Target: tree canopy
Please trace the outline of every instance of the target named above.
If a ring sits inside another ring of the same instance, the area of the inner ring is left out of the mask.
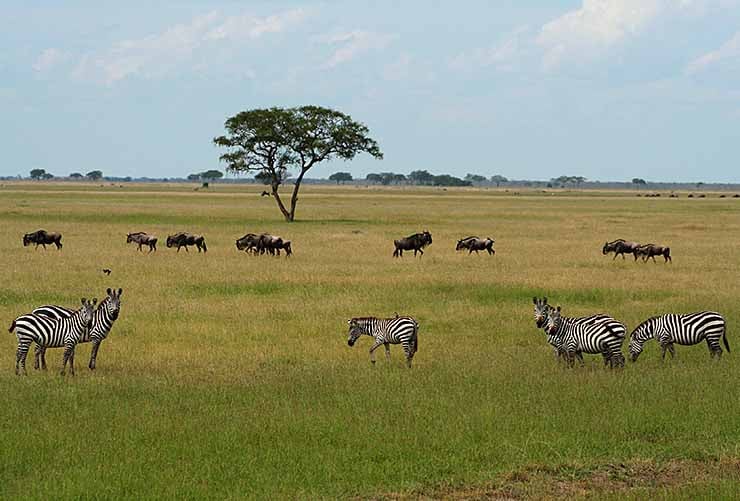
[[[509,182],[507,178],[501,175],[497,174],[498,175],[493,175],[490,179],[491,182],[495,183],[497,187],[502,183],[504,183]]]
[[[86,174],[86,177],[93,181],[97,181],[103,177],[103,175],[102,171],[98,170],[94,170],[89,172]]]
[[[337,185],[338,184],[353,180],[353,176],[348,172],[337,172],[331,175],[327,178],[331,181],[336,181]]]
[[[70,174],[69,177],[73,179],[80,179],[84,176],[80,173],[78,172],[74,172]]]
[[[44,174],[46,174],[46,173],[45,169],[41,169],[37,168],[36,169],[32,169],[30,172],[30,176],[32,180],[33,179],[39,180],[43,178]]]
[[[222,178],[224,174],[220,171],[212,169],[204,172],[200,173],[200,177],[205,180],[209,180],[211,181]]]
[[[353,120],[350,116],[335,110],[316,106],[304,106],[295,108],[274,108],[243,111],[227,119],[225,123],[226,134],[215,138],[213,144],[228,149],[219,159],[227,164],[227,169],[233,172],[257,172],[269,178],[273,196],[286,221],[294,221],[299,189],[305,174],[315,165],[321,162],[334,159],[350,160],[360,153],[365,152],[381,160],[383,156],[375,140],[368,137],[369,130],[366,126]],[[279,194],[279,189],[291,168],[298,171],[289,206],[285,206]]]
[[[481,183],[487,181],[487,179],[485,176],[474,174],[469,173],[463,178],[467,181],[469,181],[472,183]]]

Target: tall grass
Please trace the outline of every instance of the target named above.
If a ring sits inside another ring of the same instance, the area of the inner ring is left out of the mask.
[[[662,364],[655,345],[648,345],[639,362],[615,373],[602,368],[600,356],[571,371],[558,365],[532,319],[532,295],[546,295],[569,314],[609,313],[632,327],[651,314],[713,309],[726,315],[731,347],[738,346],[740,200],[637,199],[620,194],[537,195],[511,196],[500,190],[417,190],[304,187],[296,224],[282,222],[272,200],[259,197],[257,187],[218,187],[207,193],[182,185],[147,187],[30,185],[4,185],[0,198],[0,248],[5,264],[0,270],[0,318],[5,323],[43,303],[75,304],[82,296],[103,295],[106,287],[123,287],[121,316],[99,353],[97,371],[79,370],[76,378],[57,376],[61,352],[49,351],[50,371],[19,378],[13,372],[16,339],[12,334],[0,336],[0,352],[6,361],[0,380],[4,404],[0,406],[0,497],[339,497],[408,491],[441,485],[478,485],[525,465],[598,464],[637,460],[739,458],[740,376],[735,352],[712,364],[705,345],[677,349],[678,359]],[[395,312],[416,316],[420,323],[420,346],[411,371],[404,368],[402,350],[392,347],[392,362],[370,367],[367,339],[351,350],[346,343],[346,318],[362,315],[391,315]],[[604,240],[625,238],[671,245],[674,264],[637,263],[600,255]],[[248,231],[270,231],[293,240],[295,255],[290,258],[253,257],[237,251],[233,241]],[[422,259],[392,259],[392,239],[428,228],[435,238]],[[177,252],[162,245],[168,232],[185,230],[205,234],[209,253]],[[41,227],[63,233],[64,250],[22,248],[21,235]],[[496,256],[455,254],[455,240],[469,234],[495,238]],[[124,242],[127,231],[151,231],[160,237],[160,250],[147,256]],[[739,481],[719,479],[706,485],[725,491]],[[90,347],[80,345],[76,362],[85,368]]]

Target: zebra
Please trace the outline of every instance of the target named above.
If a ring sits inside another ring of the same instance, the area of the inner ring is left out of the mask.
[[[562,344],[561,348],[567,355],[568,366],[572,367],[576,356],[580,353],[601,353],[612,368],[616,366],[620,367],[624,365],[624,357],[621,352],[621,347],[625,338],[626,330],[625,326],[611,317],[595,320],[589,323],[573,323],[565,321],[561,314],[561,309],[559,305],[555,310],[551,310],[548,319],[546,329],[548,334],[558,337]]]
[[[51,318],[33,314],[22,315],[14,320],[9,328],[9,332],[15,331],[18,341],[18,345],[16,357],[16,375],[20,375],[20,370],[26,375],[25,363],[29,348],[32,342],[45,347],[65,347],[61,375],[65,375],[67,362],[69,361],[71,374],[74,375],[74,353],[76,345],[79,341],[90,329],[94,312],[93,309],[98,299],[88,300],[82,297],[81,301],[82,307],[65,318]]]
[[[100,303],[94,313],[90,330],[81,336],[78,343],[92,342],[91,355],[88,368],[95,371],[97,354],[101,343],[107,338],[120,312],[122,288],[115,290],[108,287],[106,296]],[[62,319],[71,316],[74,312],[67,308],[54,305],[46,305],[33,310],[32,314],[55,319]],[[35,351],[35,358],[34,369],[47,369],[45,357],[46,347],[37,344]]]
[[[407,366],[411,367],[413,358],[418,349],[418,323],[414,318],[407,316],[400,316],[396,315],[392,318],[381,319],[373,317],[359,317],[348,320],[349,330],[348,344],[351,348],[362,334],[372,337],[376,340],[369,351],[371,364],[375,365],[375,350],[382,345],[385,345],[386,357],[390,362],[390,344],[402,344],[405,353]]]
[[[650,339],[656,338],[661,347],[663,361],[668,350],[672,359],[675,355],[674,343],[681,345],[695,345],[706,339],[711,358],[721,358],[722,352],[719,342],[720,336],[729,354],[730,348],[726,336],[726,321],[719,313],[708,311],[686,314],[667,314],[650,318],[638,325],[630,335],[629,351],[631,359],[634,363],[642,352],[644,343]]]
[[[533,297],[535,321],[537,328],[542,328],[547,336],[547,341],[554,349],[557,360],[567,360],[567,353],[563,350],[562,340],[559,336],[548,333],[546,327],[550,314],[554,309],[551,305],[547,304],[547,297],[539,298]],[[598,320],[611,319],[608,315],[602,314],[596,314],[585,317],[562,317],[563,321],[573,323],[580,323],[587,324],[592,323]],[[577,351],[576,355],[583,364],[583,358],[581,353]],[[604,355],[604,361],[605,365],[609,363],[609,359]]]

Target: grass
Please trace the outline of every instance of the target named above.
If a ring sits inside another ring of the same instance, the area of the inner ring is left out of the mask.
[[[638,363],[616,373],[602,369],[600,357],[588,357],[586,367],[568,370],[558,366],[532,318],[532,295],[546,295],[569,314],[609,313],[632,327],[654,313],[713,309],[727,316],[730,347],[740,349],[736,299],[740,294],[740,199],[641,199],[624,192],[508,193],[503,190],[376,189],[308,186],[301,193],[297,223],[283,223],[272,199],[259,197],[259,187],[219,186],[206,193],[185,185],[9,184],[0,187],[0,250],[6,264],[0,270],[0,318],[4,323],[44,303],[76,304],[82,296],[102,296],[107,287],[123,287],[121,316],[100,351],[95,374],[85,369],[90,345],[78,347],[78,376],[62,379],[56,374],[62,353],[49,351],[50,371],[17,378],[13,372],[16,339],[10,334],[0,336],[0,351],[7,363],[0,373],[0,410],[0,498],[140,497],[460,497],[502,493],[529,496],[605,494],[592,481],[616,463],[630,466],[619,474],[630,478],[633,465],[649,464],[657,476],[682,464],[681,483],[627,482],[624,492],[633,497],[730,497],[740,486],[736,468],[739,460],[740,371],[735,352],[712,364],[705,346],[679,347],[677,360],[661,364],[657,347],[650,343]],[[391,315],[395,312],[414,315],[420,322],[420,347],[412,370],[405,370],[401,349],[393,346],[390,365],[381,356],[375,369],[368,363],[369,338],[350,349],[346,343],[346,318],[363,315]],[[601,245],[616,237],[670,244],[675,263],[646,264],[601,256]],[[234,240],[248,231],[270,231],[292,240],[295,254],[291,259],[248,256],[235,250]],[[392,259],[392,239],[428,228],[435,238],[422,259]],[[177,252],[162,245],[167,234],[183,230],[205,234],[209,253]],[[40,228],[64,233],[62,252],[21,247],[21,234]],[[468,256],[454,251],[455,240],[470,233],[495,238],[497,255]],[[158,252],[147,255],[124,243],[127,231],[151,231],[161,238]]]

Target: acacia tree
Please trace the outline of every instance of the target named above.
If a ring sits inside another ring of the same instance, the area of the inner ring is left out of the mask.
[[[102,171],[98,170],[94,170],[89,172],[86,174],[86,177],[93,181],[97,181],[103,177],[103,175]]]
[[[225,123],[227,134],[213,139],[215,145],[229,149],[220,158],[231,172],[257,172],[264,178],[269,179],[273,197],[286,221],[294,221],[299,190],[305,174],[316,164],[331,159],[352,160],[358,153],[365,152],[381,160],[383,156],[376,142],[368,136],[367,126],[352,120],[350,116],[331,109],[315,106],[304,106],[295,108],[274,108],[245,111],[227,119]],[[298,175],[295,180],[289,206],[285,205],[279,194],[279,189],[290,169],[298,169]]]
[[[498,174],[497,175],[493,175],[490,180],[491,180],[491,182],[495,183],[497,187],[499,187],[501,183],[505,183],[509,181],[508,180],[505,176]]]
[[[354,180],[350,172],[337,172],[331,175],[327,178],[331,181],[335,181],[338,184]]]
[[[41,169],[37,168],[30,171],[30,175],[31,179],[34,179],[39,180],[43,178],[44,174],[46,174],[46,173],[45,169]]]
[[[199,174],[200,178],[201,178],[207,181],[214,181],[223,177],[223,173],[217,170],[212,169],[201,173]]]

